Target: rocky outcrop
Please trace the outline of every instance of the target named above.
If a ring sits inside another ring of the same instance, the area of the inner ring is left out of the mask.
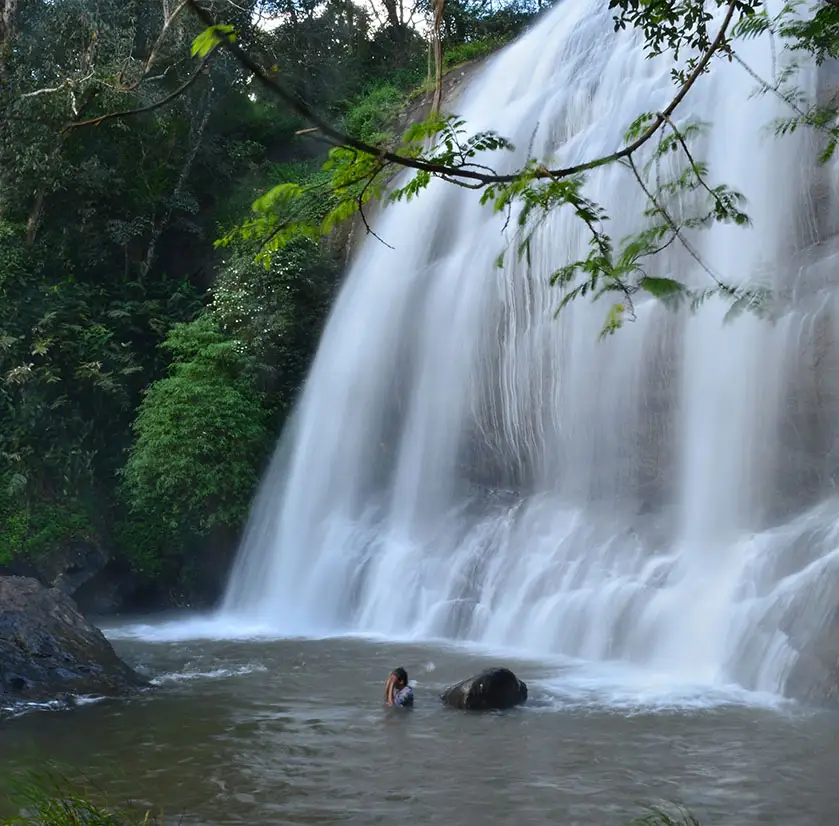
[[[39,581],[57,589],[72,597],[78,589],[104,568],[109,559],[109,554],[98,540],[92,538],[87,540],[71,542],[49,555],[37,565]]]
[[[442,701],[453,708],[479,711],[508,709],[526,702],[528,695],[527,685],[516,677],[514,673],[506,668],[491,668],[460,682],[446,689],[441,696]]]
[[[15,702],[44,702],[67,694],[110,696],[122,695],[146,684],[144,680],[119,658],[110,644],[101,632],[84,619],[69,596],[56,588],[46,588],[33,578],[19,577],[0,577],[0,699]]]
[[[32,577],[47,587],[54,587],[71,597],[80,611],[87,616],[102,616],[123,613],[144,613],[175,608],[211,609],[221,598],[238,542],[238,534],[222,526],[214,530],[203,540],[200,554],[185,555],[182,567],[171,566],[153,576],[138,571],[124,554],[108,552],[109,545],[93,535],[57,547],[34,558],[21,556],[4,566],[0,565],[0,576]]]
[[[99,537],[93,535],[70,541],[34,558],[22,557],[0,569],[0,575],[32,577],[49,587],[55,587],[70,596],[74,596],[77,590],[101,572],[110,559],[110,555]]]
[[[804,651],[798,657],[790,672],[784,687],[784,694],[792,699],[818,706],[836,707],[839,703],[839,659],[831,660],[823,656],[823,652]]]
[[[785,681],[783,692],[788,697],[808,703],[833,706],[839,705],[839,613],[833,596],[837,583],[835,577],[823,572],[821,579],[824,586],[813,591],[803,588],[790,603],[779,620],[779,630],[784,634],[786,642],[796,655]]]
[[[123,613],[136,614],[175,609],[211,610],[221,600],[238,543],[238,534],[223,527],[211,531],[203,540],[200,553],[184,554],[181,567],[171,566],[154,576],[147,575],[133,568],[127,559],[118,557],[110,560],[106,566],[76,590],[73,597],[81,612],[88,616],[102,616]]]

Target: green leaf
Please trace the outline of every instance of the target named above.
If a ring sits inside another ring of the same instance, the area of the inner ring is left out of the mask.
[[[626,311],[626,306],[621,303],[615,303],[610,309],[608,313],[603,327],[600,334],[601,339],[613,334],[623,326],[624,320],[624,315]]]
[[[209,55],[224,39],[231,43],[235,43],[236,37],[234,26],[229,24],[217,24],[208,28],[196,37],[192,44],[191,52],[192,56],[205,57]]]
[[[643,276],[639,281],[639,287],[655,297],[660,299],[671,298],[677,295],[685,294],[685,285],[678,281],[669,278],[659,277]]]

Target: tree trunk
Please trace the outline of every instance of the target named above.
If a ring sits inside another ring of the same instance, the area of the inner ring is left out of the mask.
[[[210,87],[207,92],[204,109],[201,120],[197,127],[193,144],[188,151],[182,168],[172,194],[170,204],[162,220],[155,223],[145,258],[141,268],[141,274],[144,279],[153,266],[156,255],[157,243],[171,220],[174,209],[174,202],[180,195],[187,182],[202,142],[204,133],[212,111],[212,91]]]
[[[432,42],[434,54],[435,68],[435,86],[431,109],[432,116],[438,114],[440,109],[442,94],[442,80],[443,60],[441,34],[445,4],[445,0],[433,0],[434,18],[432,32]]]
[[[11,40],[13,35],[14,28],[13,24],[17,6],[19,0],[0,0],[0,59],[2,59],[2,52]]]
[[[6,62],[11,51],[11,45],[14,35],[14,19],[18,0],[0,0],[0,108],[4,108],[10,101],[2,99],[9,92],[8,74]],[[0,167],[0,220],[5,212],[3,194],[6,190],[6,173]],[[0,142],[5,143],[9,140],[6,133],[4,120],[0,120]]]

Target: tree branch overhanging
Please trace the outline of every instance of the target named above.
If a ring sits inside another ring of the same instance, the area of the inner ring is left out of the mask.
[[[334,143],[378,158],[383,162],[447,178],[452,182],[473,181],[477,188],[488,185],[512,183],[525,174],[523,170],[507,174],[486,173],[460,167],[450,166],[400,155],[383,147],[372,145],[341,132],[317,113],[311,106],[265,73],[250,55],[228,38],[220,38],[219,46],[225,49],[267,89]],[[630,157],[656,134],[671,116],[701,75],[705,72],[713,56],[727,48],[727,33],[738,5],[737,0],[731,0],[717,35],[698,61],[667,107],[657,114],[647,128],[633,141],[614,153],[566,168],[536,170],[531,174],[538,179],[558,179],[565,178]],[[195,0],[185,0],[186,4],[199,20],[209,28],[217,25],[211,14]]]

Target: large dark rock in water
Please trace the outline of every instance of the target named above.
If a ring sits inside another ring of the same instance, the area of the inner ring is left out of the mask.
[[[442,701],[451,707],[468,710],[503,710],[522,704],[527,700],[528,692],[526,683],[518,679],[513,672],[505,668],[491,668],[460,682],[446,689],[441,696]]]
[[[70,597],[56,588],[45,588],[36,579],[21,577],[0,577],[0,699],[16,702],[39,702],[58,698],[68,694],[88,694],[107,696],[122,695],[147,683],[120,659],[104,635],[81,615]]]

